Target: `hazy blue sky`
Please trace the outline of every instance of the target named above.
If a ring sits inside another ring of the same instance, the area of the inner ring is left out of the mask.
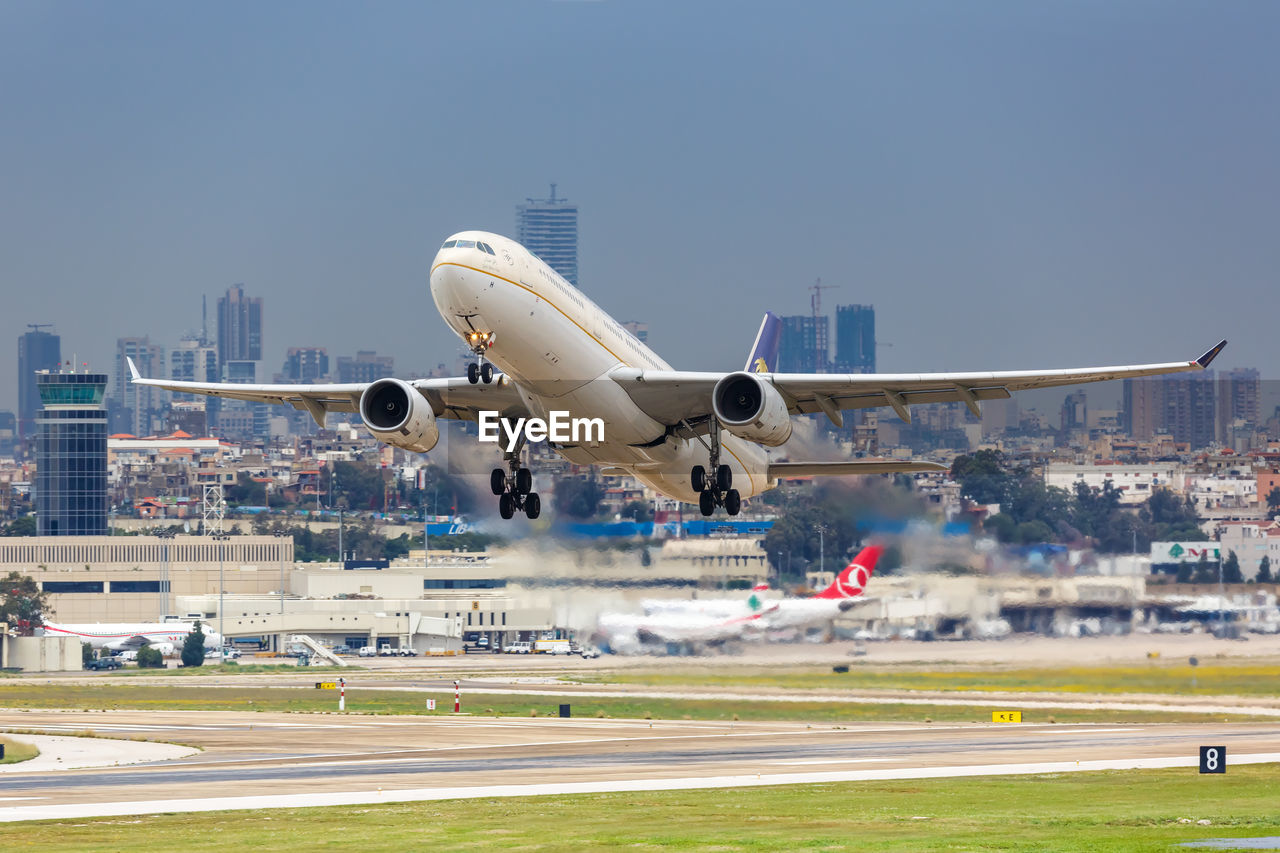
[[[394,355],[403,374],[450,359],[457,347],[426,292],[427,265],[447,233],[473,226],[513,234],[515,203],[547,192],[549,181],[581,206],[580,283],[616,318],[648,320],[651,344],[680,368],[739,367],[763,310],[804,313],[813,280],[840,285],[823,302],[876,305],[882,371],[1059,367],[1191,358],[1224,335],[1232,342],[1218,366],[1253,366],[1276,378],[1276,273],[1280,260],[1280,4],[1261,2],[624,3],[5,2],[0,5],[3,310],[0,408],[16,407],[16,340],[28,322],[55,322],[66,353],[110,371],[117,336],[145,334],[168,345],[199,324],[200,299],[238,282],[265,300],[267,371],[278,372],[287,346],[324,345],[332,357],[367,348]]]

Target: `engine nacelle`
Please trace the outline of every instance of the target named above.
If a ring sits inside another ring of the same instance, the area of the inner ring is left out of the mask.
[[[360,399],[359,413],[367,429],[379,441],[402,449],[426,453],[438,443],[439,429],[432,407],[425,397],[408,383],[395,378],[385,378],[374,382],[365,389]]]
[[[713,411],[715,416],[728,431],[739,437],[768,446],[777,446],[786,442],[792,434],[792,423],[787,405],[773,385],[754,374],[740,371],[728,375],[719,380],[713,390]]]

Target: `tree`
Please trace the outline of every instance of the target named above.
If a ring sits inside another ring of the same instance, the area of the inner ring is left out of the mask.
[[[1229,584],[1238,584],[1243,582],[1243,579],[1238,559],[1235,551],[1230,551],[1226,560],[1222,563],[1221,574],[1223,582]]]
[[[35,516],[31,515],[18,517],[8,524],[0,528],[0,536],[16,537],[37,535],[37,525]]]
[[[0,580],[0,622],[6,623],[21,636],[32,636],[36,628],[44,626],[43,615],[48,608],[47,595],[40,590],[36,580],[12,570],[7,576]]]
[[[1260,560],[1257,573],[1255,577],[1255,582],[1260,583],[1272,583],[1273,581],[1269,556],[1265,555]]]
[[[557,481],[555,487],[554,505],[558,513],[577,519],[589,519],[599,512],[599,505],[604,493],[599,483],[593,479],[565,478]]]
[[[82,666],[86,665],[92,661],[95,657],[91,643],[82,643]]]
[[[963,494],[979,504],[1002,503],[1008,499],[1012,475],[1005,471],[1003,455],[999,451],[984,449],[970,455],[961,455],[955,459],[950,475],[952,479],[961,484]]]
[[[181,652],[181,660],[184,667],[198,667],[203,664],[204,656],[204,634],[200,622],[196,621],[193,629],[184,640]]]
[[[1280,514],[1280,485],[1272,488],[1266,497],[1266,501],[1270,515]]]
[[[137,657],[137,664],[139,668],[164,668],[164,663],[163,656],[159,650],[149,646],[144,646],[138,650]]]
[[[1208,561],[1207,550],[1201,552],[1201,554],[1196,567],[1193,582],[1197,584],[1207,584],[1215,582],[1217,578],[1216,566],[1211,566]]]
[[[1194,564],[1186,561],[1181,561],[1178,565],[1176,578],[1176,582],[1180,584],[1188,584],[1193,582],[1194,572]]]

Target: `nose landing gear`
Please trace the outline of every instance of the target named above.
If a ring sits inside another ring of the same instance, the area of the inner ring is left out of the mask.
[[[504,453],[507,469],[496,468],[491,471],[490,483],[493,494],[499,497],[499,515],[504,519],[512,518],[517,510],[523,511],[530,520],[538,519],[540,512],[540,496],[532,490],[533,485],[531,469],[521,466],[519,460],[524,441],[522,436],[512,451]]]
[[[709,469],[697,464],[691,471],[691,485],[693,490],[699,493],[699,507],[702,515],[707,518],[713,514],[717,506],[723,506],[729,516],[736,516],[741,510],[741,498],[739,492],[732,488],[732,470],[728,465],[719,463],[721,446],[718,420],[713,417],[710,422]]]
[[[496,339],[496,333],[473,331],[467,334],[467,342],[472,351],[477,357],[477,362],[468,365],[467,374],[469,383],[474,384],[480,383],[491,384],[494,375],[493,365],[484,358],[488,349],[492,347]]]

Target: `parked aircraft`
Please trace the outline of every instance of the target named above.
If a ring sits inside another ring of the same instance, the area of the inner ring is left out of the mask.
[[[730,516],[738,514],[742,500],[769,490],[785,477],[945,470],[945,465],[915,460],[857,459],[838,462],[780,461],[767,453],[790,439],[793,415],[822,413],[839,427],[845,410],[890,407],[907,423],[913,403],[963,402],[977,415],[980,401],[1007,398],[1014,391],[1205,369],[1227,343],[1223,341],[1197,359],[1170,363],[1058,370],[914,374],[780,374],[765,348],[778,319],[766,317],[744,370],[726,373],[677,371],[536,256],[515,241],[484,231],[464,231],[448,237],[430,265],[430,292],[441,317],[477,356],[466,377],[408,380],[387,377],[363,384],[264,385],[175,381],[141,377],[130,359],[132,382],[181,392],[260,402],[283,403],[308,411],[321,426],[328,411],[356,412],[376,439],[406,450],[428,453],[439,440],[439,418],[471,420],[497,429],[506,465],[492,471],[490,485],[505,519],[519,510],[536,519],[541,505],[530,470],[521,463],[525,442],[543,440],[570,462],[619,468],[665,495],[698,504],[704,516],[722,506]]]
[[[175,654],[195,628],[192,622],[114,624],[109,623],[87,624],[60,624],[45,622],[43,627],[46,635],[57,635],[72,636],[90,644],[95,649],[104,649],[115,652],[138,649],[146,645],[158,650],[165,655]],[[218,649],[221,645],[221,636],[203,625],[204,649]]]
[[[869,546],[861,551],[826,589],[808,598],[764,599],[760,590],[754,590],[745,600],[723,599],[659,603],[646,601],[646,613],[642,615],[611,613],[600,616],[598,629],[613,652],[624,654],[639,653],[656,645],[712,644],[773,630],[800,628],[829,621],[860,601],[882,551],[882,546]]]

